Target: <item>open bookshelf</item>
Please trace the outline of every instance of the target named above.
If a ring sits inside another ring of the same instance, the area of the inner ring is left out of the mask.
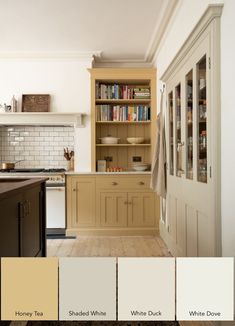
[[[106,160],[107,167],[116,168],[120,168],[124,171],[132,171],[132,164],[136,162],[148,163],[150,171],[156,131],[156,70],[151,68],[133,69],[135,68],[117,68],[113,69],[109,68],[95,68],[89,70],[91,75],[91,101],[92,157],[92,171],[97,171],[97,160]],[[100,138],[108,136],[120,138],[117,144],[102,144]],[[143,137],[144,141],[140,144],[128,144],[127,137]]]

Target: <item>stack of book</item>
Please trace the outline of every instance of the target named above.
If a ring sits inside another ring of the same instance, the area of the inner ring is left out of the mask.
[[[96,108],[97,115],[96,116],[96,121],[146,121],[150,121],[150,108],[151,107],[142,105],[132,106],[123,106],[115,105],[117,106],[109,105],[97,105]]]
[[[150,88],[144,87],[146,88],[134,88],[134,98],[137,99],[150,99]]]

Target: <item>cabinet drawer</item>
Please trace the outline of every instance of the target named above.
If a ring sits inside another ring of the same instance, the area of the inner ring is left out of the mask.
[[[146,176],[126,177],[114,176],[97,177],[96,183],[97,189],[107,189],[112,190],[123,189],[144,190],[149,190],[150,188],[150,175]]]

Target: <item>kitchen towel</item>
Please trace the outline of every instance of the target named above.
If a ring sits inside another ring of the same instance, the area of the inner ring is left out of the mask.
[[[158,114],[157,121],[157,134],[156,145],[152,163],[152,169],[150,187],[160,196],[164,198],[166,198],[166,151],[165,128],[165,119],[163,109],[163,95],[164,91],[161,91],[160,108],[160,113]]]

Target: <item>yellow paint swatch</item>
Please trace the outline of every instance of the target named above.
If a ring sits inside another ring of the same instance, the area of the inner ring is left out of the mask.
[[[1,320],[58,320],[58,258],[1,258]]]

